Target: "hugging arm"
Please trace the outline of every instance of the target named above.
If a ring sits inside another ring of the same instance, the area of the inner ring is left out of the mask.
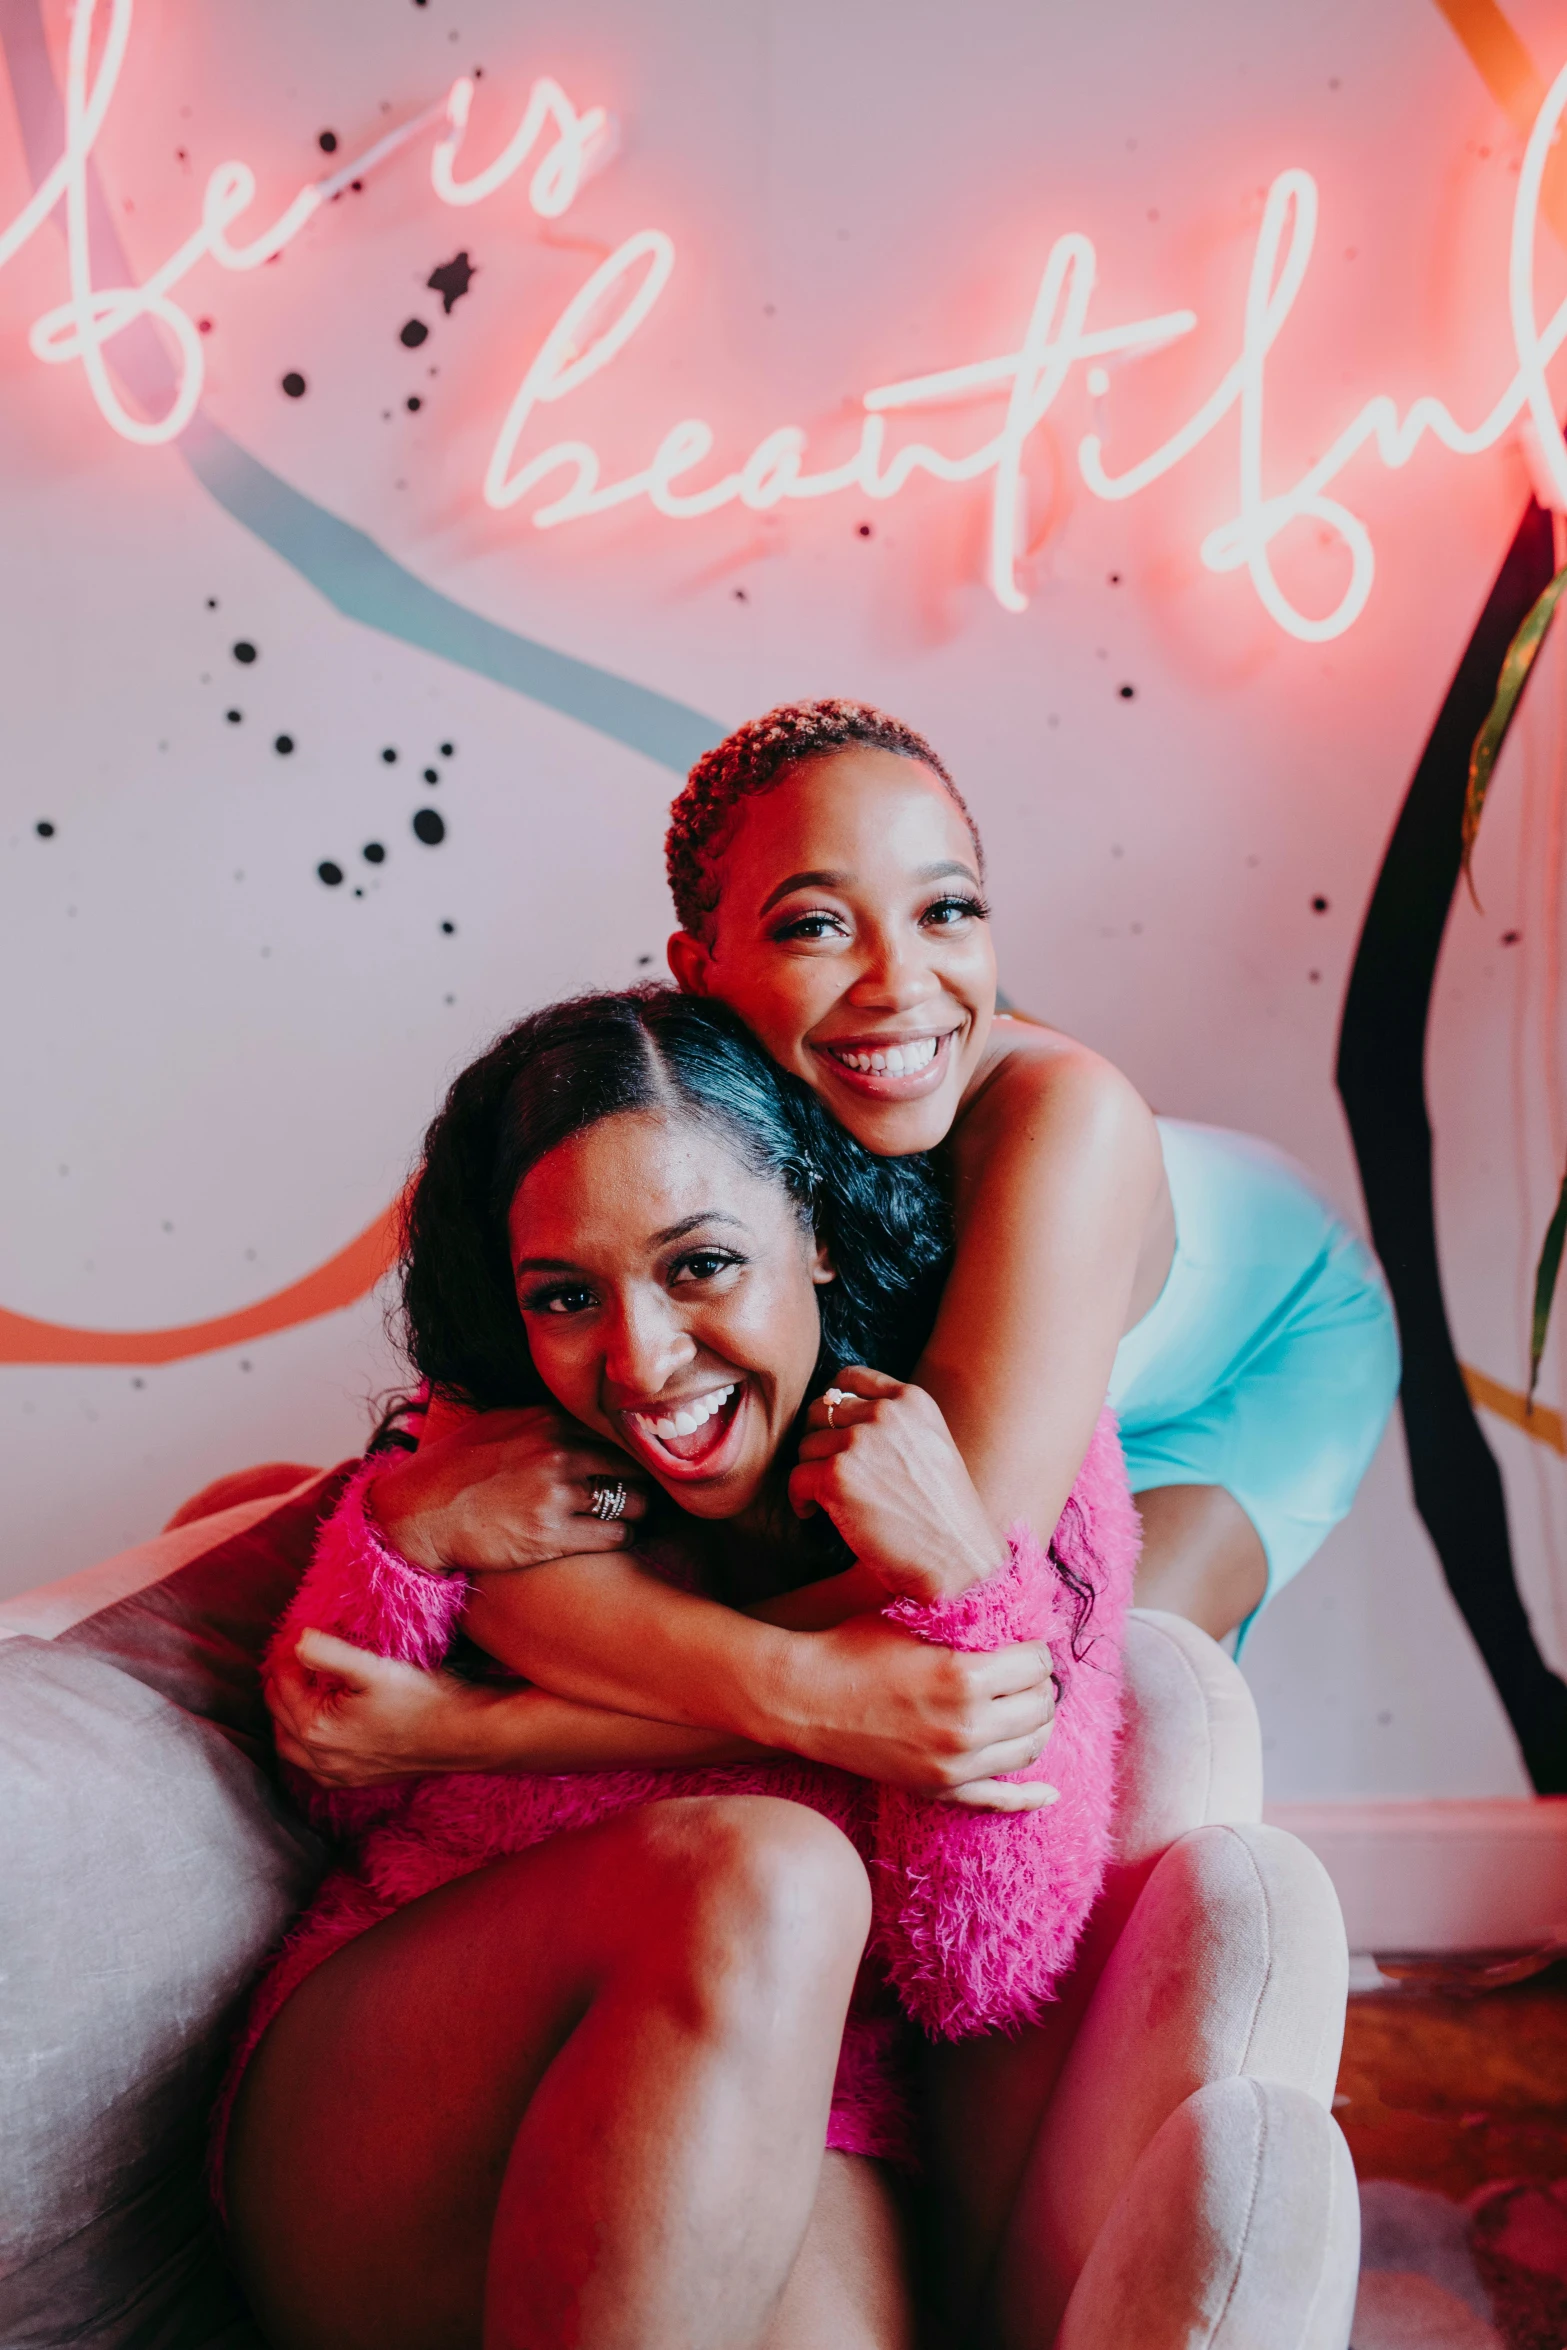
[[[1153,1115],[1127,1079],[1099,1056],[1039,1031],[1008,1053],[965,1110],[951,1138],[956,1249],[935,1324],[914,1376],[937,1400],[994,1526],[1053,1527],[1077,1476],[1104,1401],[1150,1224],[1157,1220],[1164,1178],[1161,1146]]]
[[[392,1512],[398,1548],[380,1522],[388,1471],[365,1468],[343,1499],[273,1647],[267,1686],[284,1759],[332,1787],[358,1789],[424,1772],[459,1769],[559,1771],[733,1760],[780,1749],[961,1802],[1014,1807],[1023,1793],[993,1783],[1034,1756],[1054,1708],[1048,1654],[1033,1644],[975,1657],[925,1645],[872,1611],[888,1589],[863,1568],[784,1598],[751,1618],[670,1586],[625,1551],[545,1559],[523,1571],[444,1575],[420,1570],[404,1552],[421,1548],[416,1513]],[[477,1689],[435,1672],[464,1613],[473,1636],[501,1661],[541,1686],[525,1690]],[[449,1497],[441,1504],[447,1526],[463,1518]],[[356,1655],[320,1642],[322,1633],[352,1644]]]
[[[389,1540],[371,1498],[386,1465],[371,1460],[355,1475],[319,1535],[315,1555],[270,1645],[263,1671],[281,1759],[327,1790],[356,1790],[346,1810],[339,1796],[300,1789],[328,1826],[358,1826],[371,1815],[357,1791],[431,1771],[516,1769],[552,1773],[625,1766],[653,1767],[737,1759],[752,1750],[743,1740],[706,1726],[688,1727],[583,1703],[547,1690],[473,1687],[440,1670],[469,1600],[469,1578],[416,1563]],[[485,1539],[502,1538],[492,1524]]]
[[[924,1643],[880,1613],[857,1612],[818,1631],[790,1630],[671,1587],[627,1554],[555,1561],[520,1575],[484,1578],[469,1604],[467,1628],[493,1655],[559,1694],[599,1707],[650,1714],[745,1741],[749,1750],[788,1751],[871,1779],[934,1795],[973,1790],[972,1800],[986,1801],[989,1781],[1034,1759],[1054,1706],[1048,1654],[1032,1644],[975,1656]]]
[[[950,1600],[900,1600],[893,1610],[919,1637],[970,1651],[1025,1638],[1049,1643],[1061,1685],[1061,1702],[1043,1770],[1059,1794],[1055,1808],[998,1820],[942,1812],[891,1787],[878,1788],[872,1870],[878,1952],[906,2010],[935,2038],[954,2039],[1036,2021],[1068,1967],[1108,1860],[1121,1682],[1121,1650],[1140,1536],[1111,1417],[1102,1415],[1048,1553],[1025,1525],[1013,1527],[1005,1569]]]

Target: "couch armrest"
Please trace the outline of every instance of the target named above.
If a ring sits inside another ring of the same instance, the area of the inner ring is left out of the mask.
[[[1263,1781],[1260,1728],[1249,1688],[1236,1665],[1208,1635],[1184,1619],[1161,1611],[1134,1610],[1128,1620],[1124,1657],[1126,1681],[1125,1732],[1120,1760],[1116,1824],[1116,1858],[1125,1867],[1153,1858],[1189,1830],[1211,1824],[1258,1822],[1262,1815]]]
[[[1051,2093],[1009,2224],[999,2280],[1012,2340],[1047,2342],[1125,2187],[1164,2124],[1188,2099],[1215,2083],[1243,2079],[1276,2084],[1329,2110],[1346,2012],[1347,1954],[1341,1916],[1327,1873],[1303,1845],[1276,1827],[1240,1824],[1200,1828],[1179,1839],[1154,1866],[1101,1972]]]
[[[1060,2350],[1268,2350],[1344,2350],[1350,2335],[1358,2271],[1359,2217],[1354,2170],[1342,2132],[1314,2098],[1280,2083],[1239,2077],[1213,2083],[1181,2102],[1150,2141],[1121,2190],[1073,2290],[1055,2345]]]

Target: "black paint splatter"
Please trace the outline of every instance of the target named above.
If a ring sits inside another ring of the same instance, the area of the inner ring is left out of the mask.
[[[334,131],[328,129],[322,131],[318,137],[318,145],[322,152],[329,154],[336,153],[339,143],[337,135]]]
[[[306,393],[307,385],[305,376],[296,370],[286,373],[281,379],[281,387],[285,394],[293,399],[301,398]]]
[[[286,733],[280,733],[274,740],[274,749],[277,754],[284,756],[290,755],[294,751],[295,743],[294,738]]]
[[[400,331],[399,339],[404,346],[411,349],[419,348],[427,339],[430,331],[426,323],[414,316],[404,324]]]
[[[38,837],[46,839],[54,836],[56,828],[52,821],[44,819],[36,821],[35,830]]]
[[[207,609],[215,611],[218,607],[218,598],[209,596],[206,600]]]
[[[423,779],[427,785],[433,786],[438,784],[440,780],[439,771],[432,767],[427,767],[423,772]]]
[[[1119,698],[1129,700],[1135,697],[1135,687],[1129,683],[1123,683],[1118,689]]]
[[[443,920],[440,926],[443,935],[454,935],[456,928],[455,923],[449,920]]]
[[[465,248],[451,260],[438,266],[426,280],[427,288],[440,294],[444,314],[449,316],[455,304],[469,293],[473,278],[477,273]]]
[[[364,860],[373,865],[379,865],[385,861],[387,853],[384,845],[378,841],[372,841],[365,844],[362,853]]]
[[[410,395],[404,404],[409,412],[416,413],[420,411],[423,403],[419,395]]]
[[[241,722],[243,714],[238,708],[231,708],[225,713],[228,724],[237,724]]]
[[[394,747],[388,746],[383,748],[381,755],[382,761],[388,765],[397,763],[399,755],[398,750]]]
[[[323,860],[317,867],[318,878],[329,887],[337,887],[342,883],[344,876],[342,868],[333,860]]]
[[[256,645],[246,640],[240,640],[233,645],[232,650],[234,659],[243,665],[254,663],[258,656]]]
[[[1500,943],[1505,946],[1510,946],[1519,943],[1522,934],[1517,929],[1510,929],[1501,935]]]
[[[454,755],[455,746],[451,741],[440,743],[439,749],[441,757],[449,759]]]
[[[1318,894],[1312,898],[1311,903],[1313,912],[1320,915],[1326,913],[1329,909],[1329,901],[1326,896]]]
[[[445,821],[439,812],[432,808],[420,808],[412,818],[412,829],[416,837],[425,845],[438,845],[444,840],[446,832]]]

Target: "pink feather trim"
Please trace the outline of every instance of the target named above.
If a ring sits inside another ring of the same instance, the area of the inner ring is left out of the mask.
[[[330,1878],[258,1992],[222,2107],[225,2119],[241,2067],[286,1996],[333,1949],[420,1894],[505,1855],[636,1806],[681,1796],[764,1793],[802,1803],[832,1819],[856,1845],[872,1874],[873,1933],[840,2064],[829,2144],[908,2160],[912,2129],[882,1983],[927,2033],[950,2039],[1028,2022],[1054,1994],[1100,1884],[1108,1850],[1121,1679],[1120,1650],[1140,1534],[1110,1413],[1102,1416],[1048,1553],[1025,1525],[1012,1529],[1006,1564],[991,1578],[936,1608],[897,1600],[885,1612],[919,1638],[974,1653],[1021,1641],[1047,1642],[1061,1690],[1052,1738],[1039,1762],[1019,1777],[1044,1777],[1061,1792],[1053,1807],[1005,1816],[959,1810],[796,1759],[680,1770],[446,1775],[348,1794],[326,1791],[289,1774],[313,1820],[349,1841],[355,1866]],[[309,1624],[376,1652],[429,1668],[439,1665],[460,1620],[466,1582],[423,1572],[392,1549],[365,1509],[365,1491],[379,1464],[366,1462],[321,1533],[315,1558],[276,1636],[275,1648]],[[1074,1649],[1075,1601],[1051,1555],[1093,1591],[1093,1619]]]

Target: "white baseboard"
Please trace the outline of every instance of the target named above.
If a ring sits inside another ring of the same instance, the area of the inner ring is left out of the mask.
[[[1340,1897],[1351,1951],[1392,1953],[1519,1949],[1567,1939],[1567,1797],[1454,1800],[1381,1800],[1270,1804],[1264,1816],[1304,1841],[1325,1864]]]

